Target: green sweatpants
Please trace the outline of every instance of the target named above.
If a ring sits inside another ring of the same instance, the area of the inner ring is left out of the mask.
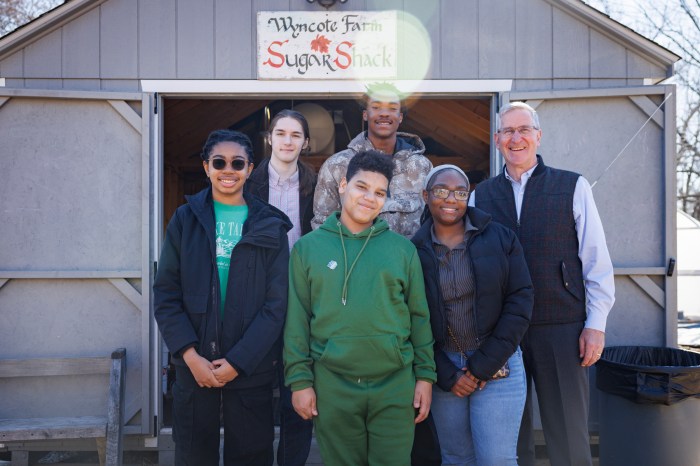
[[[314,420],[316,434],[322,458],[326,466],[393,466],[409,466],[415,428],[414,423],[415,412],[413,405],[415,379],[411,365],[384,377],[364,379],[346,377],[328,370],[317,362],[314,366],[315,378],[314,388],[317,396],[318,415]]]

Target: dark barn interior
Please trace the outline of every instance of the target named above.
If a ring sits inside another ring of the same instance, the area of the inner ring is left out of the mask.
[[[257,161],[269,155],[269,149],[264,140],[270,118],[283,108],[293,108],[302,112],[309,120],[311,135],[311,152],[301,159],[318,171],[324,160],[334,153],[347,147],[348,142],[364,129],[361,107],[358,101],[353,99],[309,99],[301,100],[279,99],[241,99],[165,98],[164,103],[164,223],[166,223],[176,208],[184,202],[184,195],[196,192],[206,185],[199,153],[208,133],[214,129],[227,128],[238,130],[250,136],[253,142]],[[426,154],[434,165],[451,163],[459,166],[467,172],[474,183],[488,174],[490,146],[490,97],[472,98],[422,98],[409,101],[399,130],[416,134],[422,139],[426,147]]]

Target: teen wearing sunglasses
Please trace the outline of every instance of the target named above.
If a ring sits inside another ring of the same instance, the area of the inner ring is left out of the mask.
[[[247,161],[243,158],[239,158],[233,159],[230,163],[224,158],[212,158],[211,163],[212,168],[216,170],[222,170],[226,168],[226,166],[230,166],[232,170],[237,171],[242,171],[248,167]],[[252,169],[252,164],[250,166]]]
[[[316,181],[316,175],[313,170],[299,160],[301,154],[308,151],[310,139],[309,125],[302,113],[284,108],[272,118],[266,140],[271,146],[271,156],[263,160],[253,172],[246,186],[246,190],[275,206],[287,214],[293,225],[288,235],[290,249],[301,236],[311,231],[311,220],[313,216],[313,198]],[[279,371],[280,405],[280,437],[277,452],[277,465],[282,466],[305,466],[310,450],[312,436],[313,422],[301,418],[293,409],[290,389],[284,385],[282,364],[280,358]]]
[[[164,340],[171,353],[177,379],[173,389],[173,435],[176,465],[219,465],[220,413],[224,414],[224,465],[244,464],[269,465],[273,464],[273,399],[272,388],[287,304],[289,250],[287,236],[292,224],[282,211],[243,191],[253,167],[253,151],[250,139],[242,133],[218,129],[210,134],[202,151],[203,169],[212,185],[192,196],[186,196],[187,203],[179,207],[168,225],[154,284],[155,317]]]
[[[491,220],[491,216],[476,208],[468,208],[469,182],[463,171],[454,165],[442,165],[432,169],[426,179],[423,194],[426,206],[422,225],[412,240],[416,246],[422,265],[434,339],[438,386],[433,391],[432,412],[440,443],[443,464],[517,465],[516,452],[517,439],[526,396],[525,375],[519,344],[529,324],[534,296],[531,280],[520,243],[512,231]]]

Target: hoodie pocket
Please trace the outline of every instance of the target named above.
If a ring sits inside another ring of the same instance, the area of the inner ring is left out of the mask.
[[[402,358],[397,339],[395,335],[375,335],[371,336],[361,336],[333,337],[328,340],[324,351],[319,360],[328,370],[350,377],[369,377],[384,376],[404,367],[411,362]]]
[[[584,301],[583,283],[576,283],[571,277],[567,269],[566,265],[564,261],[562,261],[561,266],[563,285],[567,291],[579,301]]]

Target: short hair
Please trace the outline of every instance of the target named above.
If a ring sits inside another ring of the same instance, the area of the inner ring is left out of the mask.
[[[511,102],[502,106],[499,111],[497,115],[497,129],[501,130],[501,121],[505,114],[509,113],[511,111],[518,109],[524,110],[530,113],[535,128],[540,130],[540,124],[538,115],[534,108],[524,102],[518,101],[514,102]]]
[[[395,95],[399,100],[401,108],[400,107],[401,112],[404,112],[404,103],[405,95],[394,85],[387,82],[375,82],[377,83],[370,84],[366,87],[366,91],[363,100],[363,109],[367,109],[368,105],[371,100],[384,101],[383,96],[391,95]]]
[[[208,137],[202,149],[200,156],[204,161],[208,161],[214,146],[222,142],[233,142],[239,144],[244,150],[247,156],[249,163],[253,163],[254,159],[252,142],[248,136],[240,132],[227,129],[219,129],[211,132]]]
[[[393,162],[388,156],[376,150],[362,151],[355,155],[350,161],[347,168],[346,177],[345,177],[348,182],[360,171],[365,171],[378,173],[386,177],[389,183],[393,176]]]

